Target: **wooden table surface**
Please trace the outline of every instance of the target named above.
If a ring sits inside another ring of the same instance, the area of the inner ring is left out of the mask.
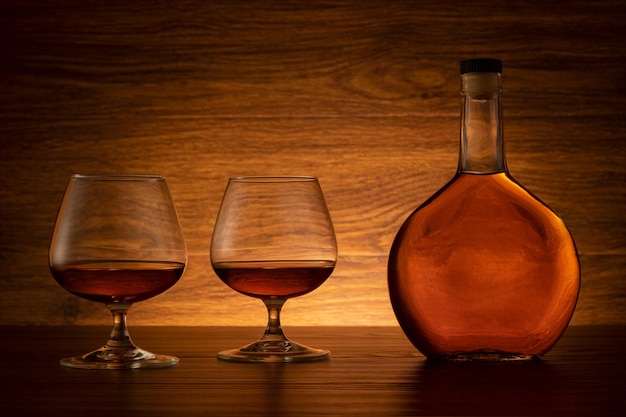
[[[288,336],[303,343],[332,350],[331,360],[297,364],[243,364],[216,360],[216,351],[242,345],[260,335],[262,329],[247,327],[137,327],[130,330],[136,343],[150,351],[177,355],[181,361],[176,367],[154,370],[97,371],[68,369],[59,366],[58,359],[97,347],[106,338],[109,329],[97,326],[1,326],[0,362],[2,373],[0,416],[179,416],[310,416],[501,415],[607,416],[620,414],[626,407],[625,393],[626,370],[623,355],[626,339],[626,326],[571,326],[555,348],[539,361],[508,363],[442,363],[428,361],[414,349],[398,327],[299,327],[286,329]]]

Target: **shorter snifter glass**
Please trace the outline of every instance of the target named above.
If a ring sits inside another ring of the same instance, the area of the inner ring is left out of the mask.
[[[147,175],[75,175],[69,180],[59,211],[49,251],[49,264],[53,276],[64,289],[77,296],[107,305],[113,316],[113,329],[109,339],[103,347],[84,355],[62,359],[61,364],[68,367],[90,369],[153,368],[167,367],[178,363],[178,357],[150,353],[134,345],[126,327],[126,313],[133,303],[148,299],[162,293],[174,285],[182,275],[186,265],[186,249],[177,214],[164,177]]]
[[[230,178],[224,194],[214,230],[211,247],[211,260],[214,271],[225,284],[244,295],[261,299],[268,309],[268,325],[261,339],[244,347],[220,352],[218,358],[231,361],[252,362],[291,362],[314,361],[328,358],[330,354],[327,350],[311,348],[286,339],[280,324],[280,310],[287,299],[306,294],[318,288],[333,272],[337,258],[337,245],[332,223],[318,179],[314,177],[276,176]]]

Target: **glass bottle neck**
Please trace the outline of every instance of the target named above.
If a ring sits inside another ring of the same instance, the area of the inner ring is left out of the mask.
[[[462,74],[462,90],[463,104],[461,118],[460,147],[458,172],[478,174],[498,173],[507,171],[503,134],[501,103],[501,77],[499,73],[489,73],[474,72]]]

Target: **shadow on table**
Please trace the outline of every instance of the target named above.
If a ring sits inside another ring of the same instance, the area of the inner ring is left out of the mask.
[[[407,385],[401,391],[405,393],[402,408],[412,415],[557,415],[576,416],[581,403],[585,401],[581,387],[575,385],[573,376],[557,365],[543,360],[507,362],[441,362],[425,360],[417,364],[402,382]],[[606,415],[599,409],[600,415]]]

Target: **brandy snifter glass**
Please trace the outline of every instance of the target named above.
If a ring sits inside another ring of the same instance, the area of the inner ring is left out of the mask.
[[[164,177],[147,175],[76,175],[69,180],[59,211],[49,251],[49,265],[53,276],[64,289],[77,296],[107,305],[113,316],[113,329],[109,339],[104,346],[84,355],[62,359],[61,364],[68,367],[90,369],[154,368],[171,366],[179,362],[177,357],[151,353],[138,347],[132,342],[126,326],[126,314],[133,303],[146,300],[164,292],[175,284],[182,275],[186,265],[186,249],[177,214]]]
[[[266,177],[236,177],[230,179],[226,188],[214,230],[211,247],[211,260],[214,271],[226,285],[244,295],[261,299],[268,310],[268,325],[261,339],[244,347],[220,352],[217,357],[224,360],[248,362],[295,362],[321,360],[329,357],[329,351],[305,346],[285,338],[280,322],[281,308],[288,299],[306,294],[318,288],[333,272],[337,258],[337,246],[332,223],[319,182],[316,177],[276,176]]]

